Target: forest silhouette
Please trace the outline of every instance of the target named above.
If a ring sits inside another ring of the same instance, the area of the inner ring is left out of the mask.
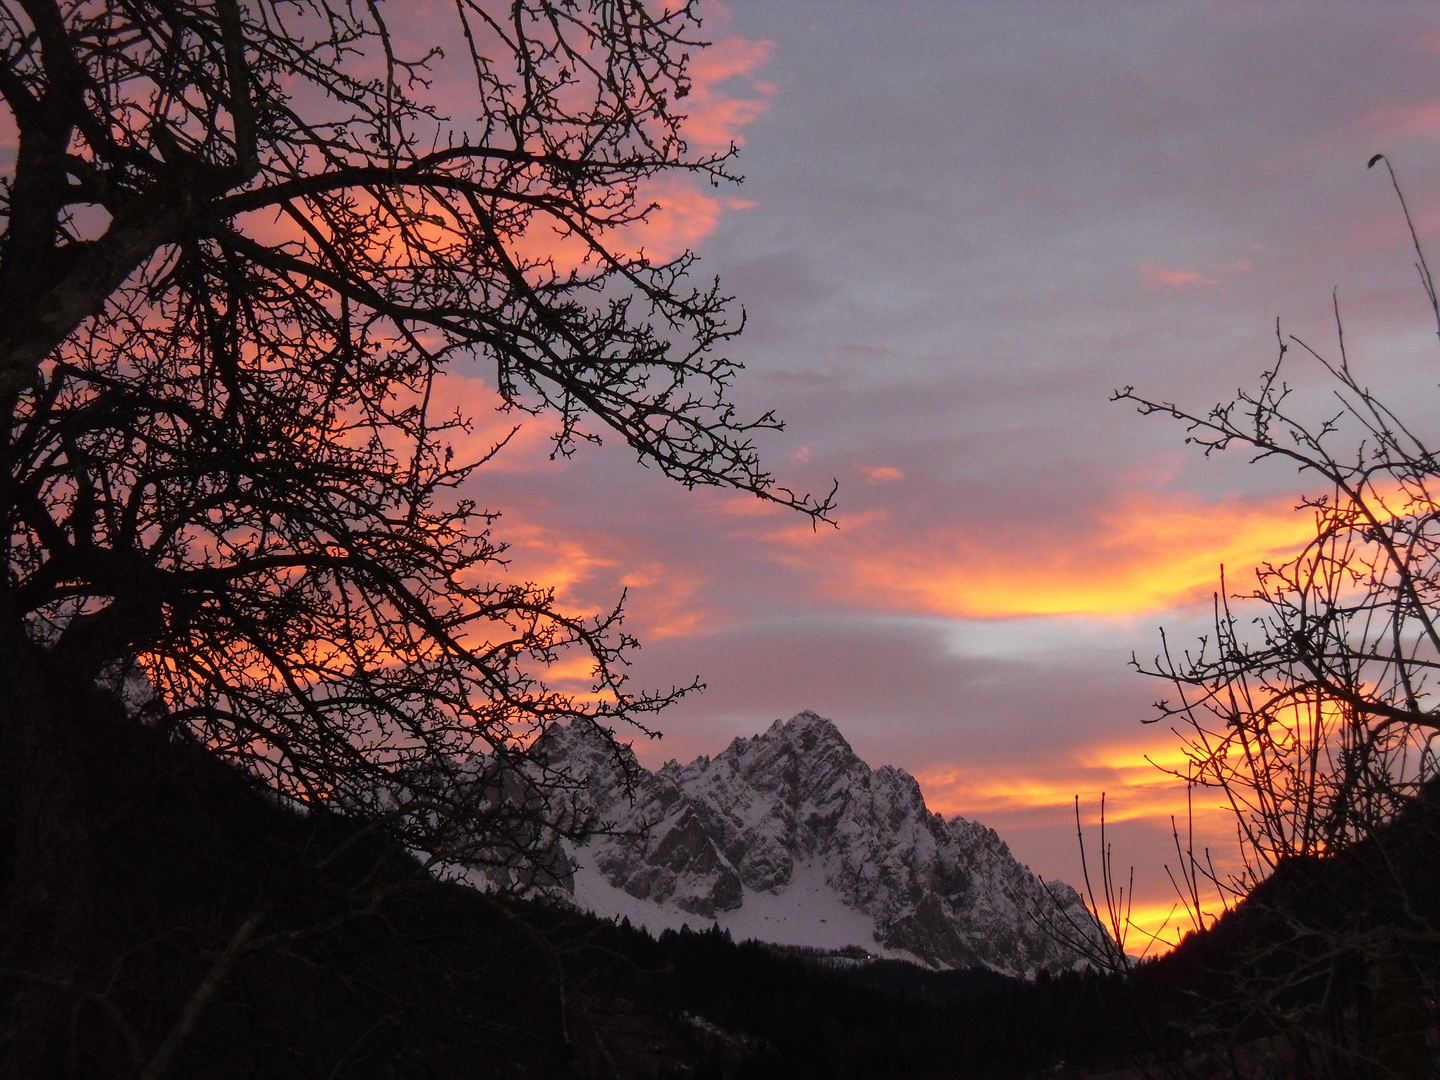
[[[1114,1075],[1433,1076],[1437,889],[1431,679],[1438,666],[1435,456],[1339,357],[1304,348],[1337,383],[1339,417],[1293,417],[1278,360],[1255,391],[1205,414],[1124,391],[1118,396],[1179,420],[1206,452],[1240,444],[1321,481],[1314,542],[1238,599],[1221,587],[1209,649],[1140,666],[1176,688],[1163,716],[1185,725],[1193,768],[1179,779],[1224,792],[1240,826],[1245,872],[1222,878],[1199,852],[1176,850],[1195,931],[1164,959],[1137,965],[1118,951],[1083,972],[1039,972],[1030,982],[732,942],[716,928],[650,935],[533,898],[563,875],[564,843],[606,828],[576,797],[586,778],[548,768],[531,750],[549,724],[587,724],[613,747],[694,686],[634,691],[622,608],[579,617],[545,585],[508,577],[499,512],[466,494],[507,437],[469,461],[456,456],[474,418],[431,404],[454,371],[480,371],[503,414],[550,423],[556,456],[614,439],[678,484],[734,489],[827,523],[835,505],[777,484],[754,445],[780,421],[736,409],[738,366],[722,352],[744,320],[690,252],[655,260],[632,241],[651,213],[643,182],[672,173],[728,183],[734,149],[692,152],[681,129],[691,55],[704,47],[695,4],[459,0],[444,35],[467,75],[463,102],[433,93],[440,50],[408,55],[374,3],[0,1],[0,91],[18,137],[0,186],[0,395],[5,407],[5,573],[0,590],[0,1071],[12,1076],[716,1076],[1007,1076],[1103,1069]],[[486,880],[487,893],[436,878],[457,865]],[[1420,280],[1440,327],[1440,305],[1417,237]],[[585,690],[557,688],[556,671],[586,670]],[[1200,891],[1209,888],[1226,913],[1211,924]]]

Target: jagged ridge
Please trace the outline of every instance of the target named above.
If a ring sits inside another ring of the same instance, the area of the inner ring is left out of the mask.
[[[845,905],[874,919],[875,942],[940,967],[984,966],[1013,974],[1072,966],[1083,958],[1044,927],[1081,927],[1095,939],[1101,934],[1073,889],[1060,883],[1045,885],[1016,861],[995,831],[958,817],[948,820],[926,808],[919,784],[907,772],[887,765],[873,770],[857,756],[832,722],[808,711],[749,739],[738,738],[715,758],[701,757],[685,766],[673,761],[652,774],[633,762],[638,778],[632,801],[623,788],[613,753],[583,728],[555,728],[542,744],[552,764],[588,776],[596,812],[616,825],[619,835],[598,837],[573,854],[581,862],[592,862],[612,885],[635,897],[710,919],[740,907],[747,891],[783,894],[801,864],[821,866],[825,882]]]

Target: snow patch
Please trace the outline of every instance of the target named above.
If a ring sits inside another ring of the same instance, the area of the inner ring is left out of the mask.
[[[744,888],[740,907],[719,913],[709,920],[649,900],[638,898],[609,883],[584,847],[575,851],[574,900],[576,906],[600,917],[617,920],[623,918],[655,935],[687,926],[696,931],[714,924],[729,932],[733,940],[812,948],[830,952],[857,945],[873,955],[924,964],[922,960],[908,951],[888,948],[877,941],[875,918],[847,905],[825,878],[824,866],[813,860],[795,866],[789,886],[777,893]]]

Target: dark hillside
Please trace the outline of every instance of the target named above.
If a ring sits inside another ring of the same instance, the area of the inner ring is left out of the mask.
[[[1440,1074],[1440,1018],[1434,1005],[1440,986],[1440,785],[1433,781],[1392,820],[1362,840],[1330,857],[1288,860],[1205,933],[1190,935],[1171,953],[1136,974],[1137,992],[1163,1005],[1166,1023],[1185,1030],[1195,1042],[1251,1047],[1274,1042],[1274,1075],[1433,1077]]]
[[[984,971],[930,971],[909,965],[734,943],[717,929],[649,934],[545,905],[489,897],[429,878],[404,851],[330,813],[297,814],[197,747],[96,716],[82,785],[93,838],[93,884],[84,931],[62,976],[34,965],[18,927],[5,926],[4,989],[66,1018],[36,1075],[205,1078],[416,1077],[835,1078],[1007,1077],[1121,1068],[1161,1051],[1193,1061],[1212,1038],[1253,1048],[1283,1032],[1286,1016],[1395,1057],[1416,1044],[1404,1025],[1432,990],[1440,895],[1440,807],[1432,793],[1416,803],[1383,835],[1333,859],[1285,866],[1240,908],[1160,961],[1143,964],[1128,981],[1092,973],[1045,974],[1029,984]],[[1361,946],[1379,934],[1396,943],[1380,966]],[[0,827],[8,828],[9,805],[0,798]],[[8,861],[0,866],[7,893],[13,877]]]
[[[5,926],[5,990],[68,1017],[38,1070],[52,1076],[179,1077],[857,1077],[1005,1076],[1103,1060],[1136,1048],[1120,988],[1096,976],[1062,975],[1029,985],[986,972],[928,972],[910,965],[791,955],[753,944],[736,945],[718,931],[667,933],[657,941],[639,930],[532,903],[500,900],[428,878],[408,855],[331,813],[298,814],[196,747],[97,717],[84,768],[85,815],[92,823],[94,896],[64,977],[27,965],[26,937]],[[14,887],[8,862],[3,886]]]
[[[405,854],[327,814],[301,815],[277,805],[240,774],[216,763],[202,751],[122,724],[95,723],[82,793],[92,834],[93,896],[85,907],[87,927],[62,979],[21,968],[26,942],[13,926],[5,929],[7,992],[48,996],[50,1008],[69,1015],[62,1042],[50,1048],[53,1075],[301,1077],[335,1075],[561,1076],[567,1060],[556,969],[546,959],[553,946],[495,913],[495,906],[468,891],[427,880]]]

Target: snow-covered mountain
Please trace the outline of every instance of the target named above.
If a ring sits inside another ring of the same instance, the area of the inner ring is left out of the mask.
[[[622,762],[593,732],[579,727],[551,729],[541,744],[550,764],[587,778],[594,811],[618,830],[571,851],[575,872],[567,883],[577,903],[605,916],[625,916],[652,929],[716,921],[737,937],[832,948],[855,945],[880,954],[907,956],[937,967],[986,966],[1016,975],[1080,962],[1079,953],[1056,940],[1055,930],[1101,935],[1073,889],[1060,883],[1043,884],[1014,858],[995,832],[979,824],[928,812],[918,783],[905,771],[888,766],[873,770],[857,756],[832,722],[808,711],[748,739],[738,738],[721,754],[648,772],[627,754]],[[638,778],[631,801],[621,781],[622,767]]]

